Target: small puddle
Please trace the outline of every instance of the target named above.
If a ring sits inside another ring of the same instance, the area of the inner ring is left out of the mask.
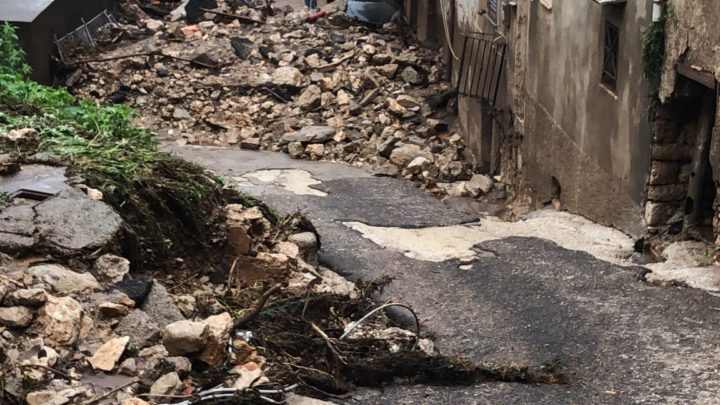
[[[240,177],[233,178],[241,185],[248,183],[256,184],[258,183],[267,184],[271,184],[289,191],[295,194],[300,195],[327,196],[327,193],[310,187],[321,184],[321,181],[313,178],[310,172],[304,170],[294,169],[268,169],[248,173]]]
[[[407,257],[418,260],[437,262],[454,259],[465,261],[483,256],[474,246],[483,242],[511,237],[532,237],[551,241],[566,249],[586,252],[601,260],[621,265],[629,265],[628,259],[634,251],[633,240],[618,230],[596,224],[584,218],[567,213],[548,210],[542,210],[529,215],[523,220],[515,222],[506,222],[494,217],[482,218],[478,224],[411,229],[405,228],[373,226],[358,222],[344,222],[345,225],[359,232],[366,238],[381,246],[402,252]]]

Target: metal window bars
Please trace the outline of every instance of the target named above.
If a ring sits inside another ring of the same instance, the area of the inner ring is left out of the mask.
[[[105,32],[108,26],[115,26],[116,22],[112,16],[106,10],[86,22],[81,17],[82,25],[59,39],[54,40],[61,59],[64,63],[67,54],[69,50],[85,47],[97,47],[96,39]]]
[[[457,84],[458,94],[479,98],[485,101],[490,105],[494,105],[497,98],[504,66],[507,46],[504,40],[491,34],[479,33],[463,33],[464,41],[459,76]]]

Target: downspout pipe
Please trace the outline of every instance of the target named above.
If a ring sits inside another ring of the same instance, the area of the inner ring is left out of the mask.
[[[663,16],[664,10],[664,0],[652,0],[653,4],[652,15],[652,21],[653,23],[657,23],[661,21]]]

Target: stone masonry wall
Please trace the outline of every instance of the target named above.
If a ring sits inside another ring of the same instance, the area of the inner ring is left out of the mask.
[[[671,218],[682,212],[685,200],[687,196],[688,183],[691,172],[691,164],[695,141],[697,121],[687,121],[688,108],[692,108],[697,104],[697,100],[686,99],[659,106],[656,111],[656,116],[653,126],[652,153],[651,171],[649,176],[645,214],[645,221],[649,227],[658,227],[665,226]]]

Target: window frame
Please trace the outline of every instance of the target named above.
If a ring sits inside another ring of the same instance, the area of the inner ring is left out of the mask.
[[[601,76],[600,80],[601,84],[614,91],[616,90],[618,82],[619,62],[621,49],[620,48],[620,27],[609,20],[605,18],[603,28],[602,57]]]

